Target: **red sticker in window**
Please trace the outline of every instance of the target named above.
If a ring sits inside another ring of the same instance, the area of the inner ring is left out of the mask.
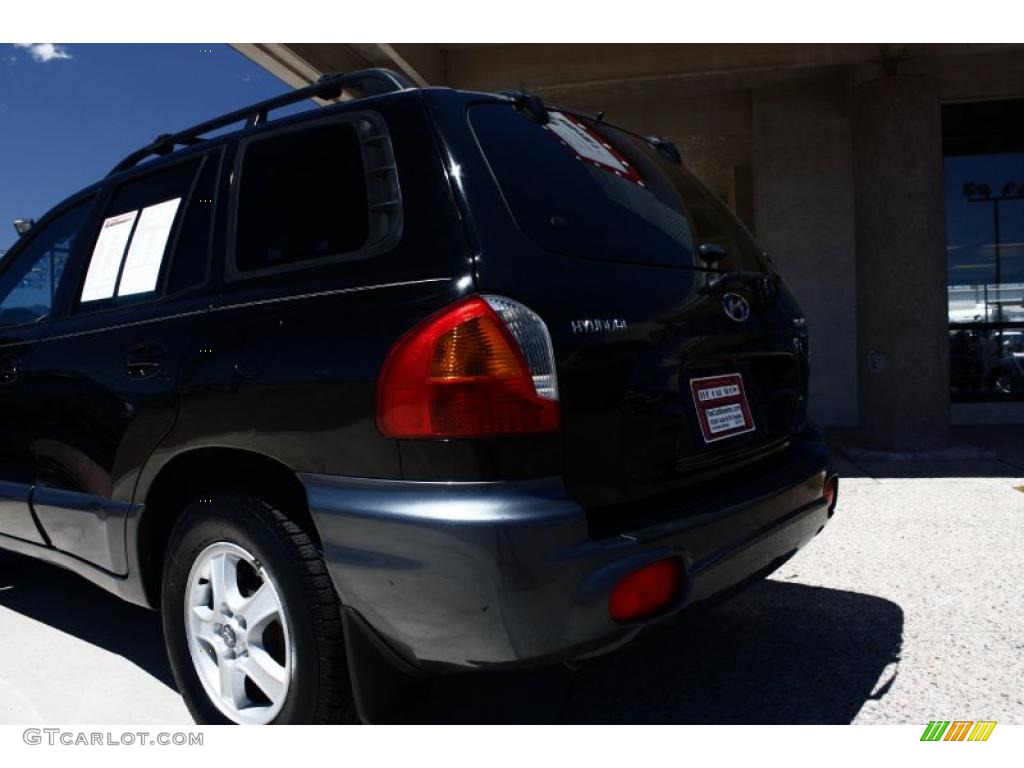
[[[545,127],[576,155],[577,159],[644,187],[642,178],[634,166],[595,130],[577,118],[553,110],[549,115],[549,121]]]

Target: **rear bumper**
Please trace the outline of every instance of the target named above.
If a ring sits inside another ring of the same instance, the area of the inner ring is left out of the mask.
[[[629,640],[643,628],[695,602],[702,601],[771,568],[816,535],[830,516],[821,494],[829,473],[828,454],[819,436],[795,445],[783,469],[751,484],[743,502],[653,524],[603,539],[590,538],[585,511],[569,498],[561,481],[555,478],[520,482],[444,483],[363,479],[300,474],[322,542],[329,571],[343,603],[358,614],[400,658],[419,669],[436,670],[534,665],[573,660],[604,652]],[[631,625],[616,625],[608,615],[608,598],[619,578],[652,561],[669,556],[680,556],[687,570],[687,586],[673,608],[654,619]]]

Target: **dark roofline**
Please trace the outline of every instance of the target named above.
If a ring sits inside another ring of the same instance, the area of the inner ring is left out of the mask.
[[[175,151],[176,147],[194,146],[204,141],[204,135],[220,128],[244,121],[246,129],[265,123],[269,112],[310,98],[335,99],[346,93],[356,92],[355,99],[413,88],[412,84],[401,75],[386,69],[367,69],[348,73],[337,73],[325,75],[312,85],[247,106],[173,134],[162,134],[151,143],[127,156],[110,171],[108,177],[133,167],[151,155],[166,155]]]

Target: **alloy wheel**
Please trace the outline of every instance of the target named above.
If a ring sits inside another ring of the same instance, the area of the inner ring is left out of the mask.
[[[187,643],[196,672],[210,700],[228,719],[241,724],[263,724],[271,722],[280,712],[286,700],[294,668],[294,646],[280,593],[268,573],[251,553],[234,543],[217,542],[204,549],[193,563],[187,583],[185,603],[185,623]]]

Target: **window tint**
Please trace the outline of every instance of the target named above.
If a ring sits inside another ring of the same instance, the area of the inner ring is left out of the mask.
[[[172,294],[197,286],[205,282],[208,274],[209,248],[214,211],[214,202],[220,167],[219,158],[211,155],[204,164],[195,187],[174,246],[166,292]]]
[[[0,280],[0,327],[36,322],[49,315],[62,278],[68,257],[80,232],[92,200],[77,203],[38,230],[29,234],[31,241],[15,256],[16,260],[7,267]]]
[[[196,159],[124,184],[115,194],[104,216],[91,250],[80,300],[84,304],[122,299],[135,300],[155,294],[166,269],[167,255],[173,243],[174,226],[180,217],[183,203],[188,197],[200,161]]]
[[[295,131],[253,142],[245,150],[241,168],[237,221],[236,264],[240,271],[247,272],[356,252],[370,244],[370,214],[360,138],[355,124],[343,122]]]
[[[742,252],[745,246],[744,235],[741,227],[733,216],[720,208],[704,201],[695,200],[690,203],[689,210],[695,226],[698,243],[717,245],[725,249],[728,255]]]
[[[544,249],[580,257],[620,262],[681,266],[702,266],[695,256],[698,245],[707,242],[726,246],[729,256],[718,268],[763,270],[758,247],[733,214],[686,169],[666,160],[644,142],[607,126],[553,111],[547,125],[540,125],[503,104],[483,104],[470,109],[470,122],[516,221],[525,234]]]

